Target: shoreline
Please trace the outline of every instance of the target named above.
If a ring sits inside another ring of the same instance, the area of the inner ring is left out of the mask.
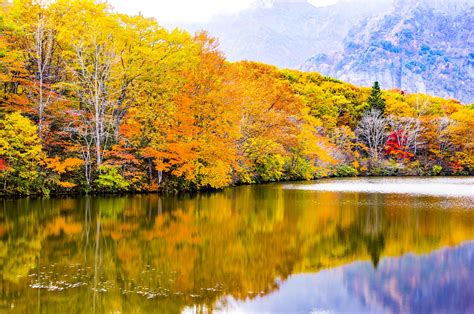
[[[4,195],[0,194],[0,200],[36,199],[51,198],[81,197],[84,196],[110,196],[143,195],[157,194],[158,195],[175,195],[201,193],[212,193],[226,190],[226,189],[244,186],[256,186],[270,184],[279,184],[301,182],[301,183],[306,182],[318,181],[328,179],[341,179],[374,178],[474,178],[474,175],[471,174],[467,175],[444,175],[440,176],[436,175],[420,175],[422,176],[406,175],[380,176],[373,176],[369,175],[361,176],[362,175],[354,176],[331,176],[306,180],[287,180],[263,182],[246,184],[244,183],[232,185],[219,189],[208,188],[191,190],[165,191],[166,190],[158,191],[135,191],[113,192],[97,192],[99,191],[83,192],[57,193],[51,193],[47,195],[36,194],[15,196],[11,195]]]

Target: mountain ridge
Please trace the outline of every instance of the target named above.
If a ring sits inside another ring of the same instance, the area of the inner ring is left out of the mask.
[[[465,103],[474,103],[474,54],[472,50],[474,43],[474,37],[468,32],[457,32],[458,29],[469,29],[473,24],[474,8],[452,15],[447,15],[430,7],[416,6],[404,12],[402,16],[395,14],[387,15],[374,20],[368,21],[369,25],[362,25],[355,29],[349,34],[344,42],[344,47],[341,53],[318,54],[306,61],[300,68],[306,71],[317,71],[362,86],[370,86],[373,81],[379,81],[385,88],[396,88],[413,92],[430,93],[449,98],[456,98]]]
[[[221,49],[230,61],[249,60],[273,64],[279,67],[296,69],[307,59],[317,53],[321,53],[337,51],[343,48],[343,39],[354,24],[358,23],[368,17],[383,10],[383,5],[379,3],[372,4],[365,8],[361,8],[357,3],[351,3],[344,5],[317,7],[306,1],[299,1],[293,2],[285,0],[281,1],[260,1],[250,8],[234,15],[224,15],[214,17],[207,23],[184,24],[179,26],[191,32],[205,30],[219,39]],[[340,17],[342,22],[336,23],[332,22]]]
[[[319,72],[358,85],[369,86],[377,79],[385,89],[397,88],[413,92],[429,93],[460,100],[465,103],[474,102],[473,87],[474,71],[473,67],[474,49],[472,11],[474,4],[467,0],[387,0],[383,1],[351,0],[341,0],[329,6],[317,7],[304,0],[260,0],[250,8],[234,15],[218,16],[203,24],[181,25],[191,32],[203,29],[219,39],[221,49],[230,61],[251,60],[272,64],[282,68],[288,68]]]

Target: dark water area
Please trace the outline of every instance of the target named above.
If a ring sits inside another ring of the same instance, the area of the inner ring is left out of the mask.
[[[389,313],[474,313],[474,182],[472,178],[424,179],[378,179],[374,178],[294,183],[285,183],[237,187],[218,192],[167,196],[153,195],[0,200],[0,312],[25,313],[152,313],[201,312],[271,312],[314,313],[324,312]]]

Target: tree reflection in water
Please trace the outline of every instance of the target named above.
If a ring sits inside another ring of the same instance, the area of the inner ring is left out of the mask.
[[[271,312],[290,313],[331,312],[370,313],[472,313],[474,308],[474,288],[472,284],[474,280],[474,242],[469,242],[454,248],[446,248],[421,256],[408,254],[401,257],[383,259],[376,270],[369,262],[357,262],[311,274],[292,275],[278,290],[264,296],[241,301],[231,297],[224,297],[215,307],[221,310],[229,310],[239,312],[267,313]]]
[[[417,268],[402,272],[397,267],[387,268],[387,257],[397,257],[409,253],[426,254],[445,246],[455,246],[474,239],[474,218],[469,199],[395,194],[344,193],[322,191],[286,190],[279,184],[260,186],[245,186],[214,193],[174,196],[150,195],[72,198],[39,200],[29,199],[3,201],[0,222],[1,308],[24,312],[39,310],[45,312],[119,312],[142,311],[178,312],[188,308],[202,310],[225,306],[225,301],[261,300],[279,292],[287,279],[293,280],[294,275],[305,276],[360,261],[370,261],[377,269],[367,278],[365,268],[349,268],[345,283],[357,292],[371,294],[366,299],[379,300],[376,291],[383,282],[384,288],[398,292],[400,301],[395,305],[380,298],[385,310],[401,311],[414,308],[406,301],[423,285],[441,286],[445,282],[458,283],[466,278],[472,279],[472,259],[461,256],[452,267],[467,270],[463,278],[452,276],[448,264],[443,270],[453,281],[434,280],[424,282],[424,273],[435,267],[432,260],[420,258]],[[406,288],[397,290],[391,280],[398,272],[405,276],[396,280]],[[429,296],[416,296],[420,300],[433,302]],[[472,245],[465,249],[472,255]]]

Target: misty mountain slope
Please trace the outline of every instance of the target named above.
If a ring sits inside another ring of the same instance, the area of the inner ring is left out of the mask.
[[[351,31],[344,41],[344,47],[341,52],[317,54],[302,65],[303,70],[320,72],[355,84],[369,86],[376,80],[385,88],[398,88],[412,92],[420,92],[455,98],[467,103],[474,103],[474,7],[466,3],[450,1],[438,2],[434,1],[423,4],[416,4],[416,1],[399,1],[391,14],[369,19]]]
[[[219,38],[221,49],[226,55],[229,60],[250,60],[268,63],[283,67],[296,68],[313,55],[319,53],[329,53],[341,50],[343,46],[343,40],[353,26],[370,17],[379,14],[384,11],[389,0],[376,2],[369,5],[361,5],[360,1],[338,4],[327,7],[316,7],[304,0],[274,0],[272,1],[261,1],[251,8],[234,15],[217,17],[205,24],[183,25],[188,31],[207,30],[213,36]]]
[[[337,3],[326,7],[316,7],[304,0],[260,0],[253,7],[234,15],[216,17],[206,24],[181,25],[191,32],[203,29],[209,31],[211,35],[219,38],[221,49],[230,61],[245,60],[261,61],[281,67],[296,68],[308,71],[314,71],[359,85],[370,86],[377,79],[385,89],[398,88],[412,92],[428,93],[458,99],[465,103],[474,103],[474,11],[474,0],[341,0]]]

